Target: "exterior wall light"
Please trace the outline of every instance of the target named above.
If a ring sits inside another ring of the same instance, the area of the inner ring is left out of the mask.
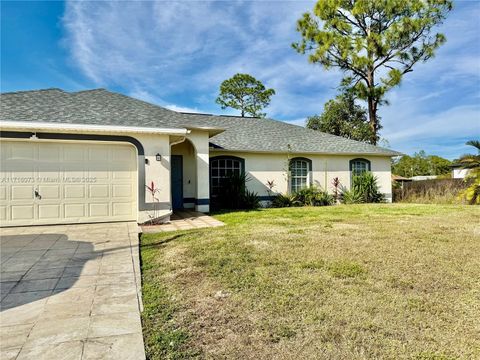
[[[161,156],[158,152],[156,155],[156,161],[161,161]]]

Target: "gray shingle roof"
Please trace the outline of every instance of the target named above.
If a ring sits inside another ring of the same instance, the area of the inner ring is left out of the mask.
[[[190,114],[177,112],[120,94],[98,89],[69,93],[59,89],[40,90],[6,93],[0,94],[0,121],[17,121],[82,124],[176,128],[206,127],[223,129],[226,131],[211,137],[210,142],[214,147],[232,151],[272,152],[313,153],[366,154],[393,156],[401,155],[400,153],[380,147],[316,131],[270,119],[247,118],[201,114]]]

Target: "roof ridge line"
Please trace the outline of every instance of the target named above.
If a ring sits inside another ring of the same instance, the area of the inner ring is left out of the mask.
[[[53,87],[51,88],[47,88],[28,90],[22,90],[6,92],[0,92],[1,95],[16,94],[24,93],[39,92],[53,91],[53,90],[62,92],[63,93],[67,93],[68,95],[68,92],[60,88],[57,88]]]

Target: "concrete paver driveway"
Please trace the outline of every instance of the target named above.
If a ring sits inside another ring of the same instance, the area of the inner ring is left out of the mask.
[[[138,228],[136,223],[117,223],[26,227],[0,229],[1,280],[0,347],[2,360],[15,359],[145,359],[140,316],[141,301],[138,244]]]

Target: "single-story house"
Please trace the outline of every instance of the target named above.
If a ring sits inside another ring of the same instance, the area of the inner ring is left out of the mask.
[[[389,200],[392,195],[390,158],[400,154],[391,150],[307,129],[275,120],[177,112],[114,92],[98,89],[68,93],[59,89],[40,90],[5,93],[0,95],[1,147],[0,222],[4,226],[136,220],[141,223],[153,217],[168,217],[176,208],[191,208],[208,213],[211,198],[218,190],[219,181],[227,174],[245,172],[253,179],[247,183],[249,189],[258,193],[261,200],[267,200],[271,193],[266,181],[273,181],[273,193],[289,193],[314,183],[330,192],[332,179],[338,177],[343,186],[349,188],[352,172],[370,170],[378,179],[381,190]]]

